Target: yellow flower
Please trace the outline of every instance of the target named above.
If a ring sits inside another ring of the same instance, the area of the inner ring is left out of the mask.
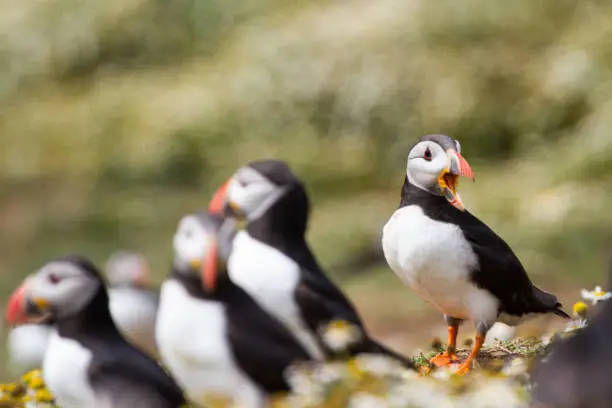
[[[585,318],[588,310],[588,307],[586,303],[581,301],[577,301],[573,306],[573,312],[575,316],[581,318]]]
[[[54,399],[50,392],[46,389],[39,389],[41,390],[36,390],[34,394],[34,397],[37,402],[52,402]]]
[[[44,381],[42,376],[42,372],[40,369],[36,369],[29,372],[22,376],[21,381],[24,384],[29,388],[35,389],[44,388],[45,386]]]

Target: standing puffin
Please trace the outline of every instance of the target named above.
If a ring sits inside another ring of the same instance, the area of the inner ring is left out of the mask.
[[[459,142],[446,135],[426,135],[409,151],[405,181],[402,189],[400,205],[383,228],[382,244],[386,260],[393,271],[418,295],[444,314],[448,327],[448,350],[433,358],[431,362],[438,366],[458,361],[455,352],[458,327],[463,320],[470,319],[476,322],[477,332],[472,352],[459,368],[458,374],[466,374],[471,368],[472,362],[483,344],[487,331],[497,321],[511,325],[515,325],[533,315],[551,313],[569,319],[554,295],[545,292],[532,284],[523,266],[506,242],[486,225],[466,210],[456,189],[458,177],[463,176],[473,179],[472,169],[462,156]]]
[[[157,348],[155,340],[155,329],[159,297],[159,293],[151,288],[150,281],[151,281],[149,265],[144,256],[138,253],[127,251],[120,251],[111,255],[106,264],[105,270],[109,285],[108,293],[110,301],[109,305],[111,314],[119,330],[126,339],[152,356],[157,356]]]
[[[113,408],[176,408],[185,403],[182,391],[157,363],[125,340],[116,327],[109,312],[107,291],[99,272],[91,262],[79,256],[68,256],[48,263],[37,272],[29,276],[10,298],[7,313],[7,320],[14,324],[25,323],[30,319],[48,316],[55,320],[55,329],[50,338],[42,369],[45,383],[62,408],[104,407]]]
[[[283,325],[260,308],[246,292],[229,279],[224,261],[230,251],[234,234],[233,222],[205,213],[186,215],[180,222],[174,238],[174,250],[175,256],[170,277],[162,284],[157,333],[160,354],[165,365],[184,388],[189,398],[195,403],[205,405],[216,398],[229,398],[238,406],[246,408],[259,407],[266,403],[268,394],[290,390],[283,374],[286,368],[295,362],[310,360],[309,355]]]
[[[264,309],[284,323],[315,359],[337,358],[360,353],[382,353],[397,359],[408,368],[413,367],[412,362],[390,350],[370,338],[355,308],[343,293],[326,275],[315,258],[305,238],[309,213],[309,200],[303,184],[284,161],[277,160],[262,160],[252,162],[238,170],[215,194],[210,204],[210,212],[224,214],[247,220],[246,230],[238,232],[234,240],[233,252],[229,259],[229,273],[233,281],[250,293]],[[331,332],[339,333],[338,342],[331,340]]]

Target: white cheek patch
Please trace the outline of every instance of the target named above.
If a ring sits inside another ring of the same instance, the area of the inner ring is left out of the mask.
[[[206,254],[210,245],[210,241],[199,222],[194,218],[187,218],[182,221],[174,238],[174,247],[175,253],[179,259],[185,262],[189,262],[195,259],[202,259]]]
[[[406,172],[409,182],[423,190],[427,191],[433,194],[441,194],[438,182],[438,179],[443,170],[447,168],[449,164],[449,160],[446,153],[440,145],[430,142],[421,142],[414,147],[411,151],[407,163]],[[429,148],[432,154],[432,160],[428,161],[424,159],[425,151]]]
[[[248,221],[252,221],[262,216],[278,199],[284,195],[287,190],[286,187],[280,187],[262,178],[261,180],[251,183],[246,186],[243,186],[236,182],[231,182],[228,191],[228,199],[237,206],[240,210],[244,214]]]

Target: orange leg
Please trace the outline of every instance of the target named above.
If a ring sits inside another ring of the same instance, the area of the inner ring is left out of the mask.
[[[482,334],[478,334],[475,336],[475,340],[473,348],[471,352],[464,362],[461,365],[456,373],[458,375],[464,375],[470,372],[474,358],[477,356],[483,344],[486,336]]]
[[[448,325],[448,342],[446,351],[437,355],[430,360],[430,363],[434,364],[437,368],[443,366],[459,362],[458,358],[456,354],[456,343],[458,331],[458,325],[454,324]]]

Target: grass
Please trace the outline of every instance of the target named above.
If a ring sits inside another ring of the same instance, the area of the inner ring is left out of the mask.
[[[511,340],[499,341],[484,345],[475,361],[473,370],[466,377],[453,374],[458,364],[447,367],[437,368],[428,362],[431,358],[445,349],[439,339],[434,339],[426,350],[417,352],[412,358],[416,370],[407,370],[394,360],[384,356],[364,354],[345,361],[318,363],[301,363],[289,368],[285,374],[292,390],[287,394],[272,396],[271,407],[276,408],[292,407],[307,408],[321,407],[330,408],[378,406],[393,408],[428,408],[436,406],[469,407],[527,408],[529,404],[530,372],[537,360],[543,358],[553,345],[579,333],[584,325],[578,328],[573,322],[538,337],[519,336]],[[28,405],[28,407],[52,407],[49,394],[43,383],[40,370],[35,370],[13,383],[0,385],[0,406],[17,408],[26,407],[23,403],[40,401],[39,405]],[[212,408],[231,408],[230,400],[214,398],[206,405]],[[587,323],[592,311],[584,303],[575,318]],[[471,350],[471,344],[456,348],[459,359],[463,361]],[[601,304],[593,308],[596,313]]]
[[[450,404],[454,407],[471,406],[466,404],[479,400],[479,406],[486,406],[496,400],[487,392],[490,387],[499,395],[500,388],[512,397],[502,402],[497,400],[495,407],[528,407],[528,371],[535,359],[542,356],[551,343],[544,343],[540,338],[521,338],[483,347],[474,370],[468,377],[455,377],[450,369],[437,369],[429,364],[429,359],[442,350],[438,349],[416,355],[413,360],[420,374],[404,370],[392,360],[382,356],[363,355],[345,362],[326,363],[322,365],[306,364],[294,367],[287,373],[292,389],[291,394],[274,396],[271,406],[276,408],[287,407],[321,407],[332,408],[351,407],[359,403],[376,403],[382,407],[416,407],[429,408],[441,403]],[[29,372],[20,382],[3,386],[0,396],[6,407],[23,407],[19,400],[40,401],[36,407],[50,407],[48,396],[40,379],[40,371]],[[212,408],[231,408],[230,402],[216,399],[207,405]],[[462,359],[466,357],[470,349],[459,349],[457,354]]]
[[[478,178],[475,184],[461,182],[460,191],[469,209],[502,235],[523,262],[535,282],[560,294],[566,305],[577,287],[591,287],[603,280],[612,224],[611,171],[612,63],[609,16],[612,6],[603,1],[495,3],[473,0],[462,3],[389,0],[348,2],[328,0],[318,2],[265,0],[205,2],[141,0],[76,3],[72,0],[54,0],[4,4],[0,18],[0,60],[4,69],[0,79],[0,297],[3,301],[23,277],[56,256],[69,252],[82,253],[101,265],[113,251],[126,248],[141,250],[150,261],[157,282],[163,280],[170,262],[170,239],[180,216],[205,206],[213,190],[239,166],[252,159],[273,156],[287,160],[307,185],[314,204],[309,239],[323,265],[354,301],[374,332],[405,353],[437,334],[440,316],[407,291],[386,267],[378,249],[381,228],[397,206],[408,147],[423,133],[444,132],[457,137]],[[0,378],[6,378],[3,355],[0,351]]]

